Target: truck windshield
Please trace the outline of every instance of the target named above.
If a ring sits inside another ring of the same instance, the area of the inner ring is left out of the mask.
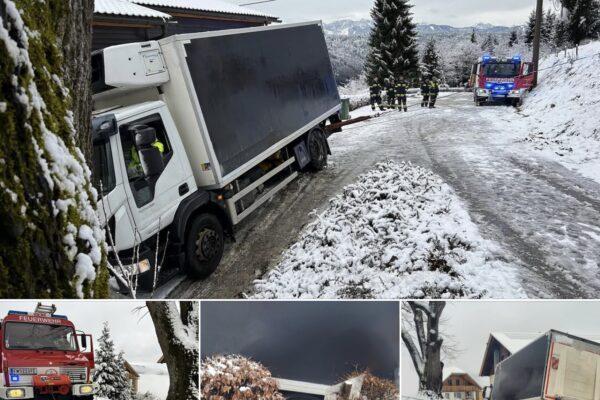
[[[512,63],[495,63],[491,64],[486,64],[484,67],[484,76],[489,77],[508,78],[515,77],[518,73],[518,64]]]
[[[9,323],[5,325],[4,334],[5,347],[8,349],[47,350],[70,351],[76,351],[77,349],[74,332],[72,328],[67,326],[25,323]]]
[[[116,185],[116,179],[115,175],[112,155],[111,150],[110,143],[108,140],[100,143],[95,143],[93,147],[93,153],[92,157],[93,165],[93,183],[95,188],[103,195],[108,193],[114,189]]]

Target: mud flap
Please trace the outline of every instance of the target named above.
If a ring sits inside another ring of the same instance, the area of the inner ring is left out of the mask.
[[[302,170],[310,163],[311,159],[310,155],[307,148],[305,140],[301,140],[294,148],[294,152],[296,160],[299,166],[299,169]]]

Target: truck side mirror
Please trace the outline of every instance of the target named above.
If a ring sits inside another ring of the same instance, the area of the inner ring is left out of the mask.
[[[87,337],[86,335],[82,335],[80,336],[81,340],[81,345],[83,349],[87,349],[88,345],[87,347]]]
[[[144,174],[147,178],[151,178],[156,177],[161,174],[164,169],[164,162],[161,151],[153,145],[157,141],[156,130],[152,127],[143,125],[133,126],[132,130],[135,134],[135,141]]]

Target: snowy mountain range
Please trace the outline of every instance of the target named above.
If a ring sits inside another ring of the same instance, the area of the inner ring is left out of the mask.
[[[417,25],[417,32],[422,35],[433,34],[459,34],[470,33],[474,30],[480,33],[490,33],[499,34],[508,33],[514,29],[519,29],[522,27],[514,27],[500,26],[484,23],[479,23],[473,26],[467,27],[455,27],[448,25],[443,25],[423,23]],[[323,24],[326,33],[331,35],[354,36],[365,36],[370,33],[372,21],[368,19],[355,20],[343,19]]]

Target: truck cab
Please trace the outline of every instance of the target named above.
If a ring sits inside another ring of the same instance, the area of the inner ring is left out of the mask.
[[[65,316],[54,314],[55,308],[39,305],[35,312],[10,311],[6,317],[0,321],[0,399],[79,400],[92,400],[98,388],[92,381],[92,372],[94,365],[93,343],[91,335],[78,332],[72,322]]]
[[[533,64],[529,62],[523,62],[521,56],[517,55],[512,58],[506,59],[497,58],[486,54],[477,61],[473,66],[471,77],[471,86],[473,87],[474,99],[476,105],[482,105],[489,102],[504,102],[516,106],[521,104],[526,94],[532,87],[534,75]]]
[[[339,123],[340,101],[321,25],[317,22],[171,36],[161,40],[112,46],[92,54],[92,83],[94,106],[92,124],[94,185],[98,192],[99,217],[106,227],[111,271],[122,293],[150,292],[180,270],[194,278],[205,278],[215,271],[223,255],[225,236],[233,237],[234,227],[306,170],[318,171],[326,167],[329,150],[326,124]]]

